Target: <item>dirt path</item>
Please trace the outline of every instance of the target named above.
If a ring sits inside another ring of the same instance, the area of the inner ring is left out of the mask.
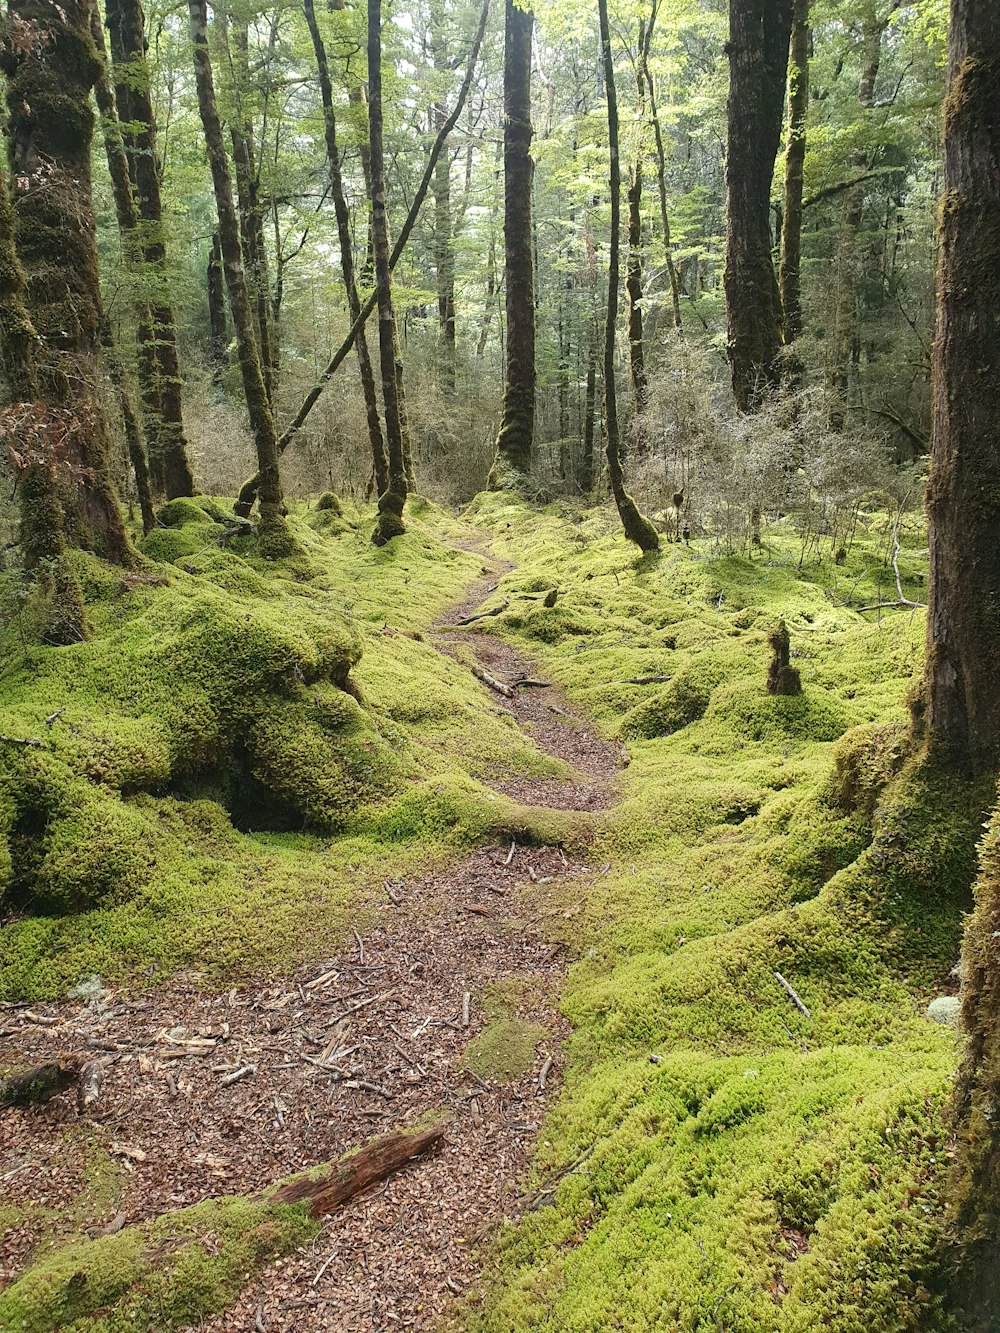
[[[217,1331],[429,1329],[476,1276],[475,1242],[501,1215],[516,1213],[519,1180],[548,1099],[558,1084],[563,1027],[554,1006],[566,961],[547,938],[536,884],[589,873],[586,863],[555,848],[485,847],[438,874],[388,884],[379,922],[340,956],[323,960],[287,980],[208,994],[183,978],[134,1000],[104,995],[55,1006],[0,1010],[2,1038],[33,1060],[86,1043],[107,1055],[104,1091],[92,1133],[121,1162],[124,1184],[101,1192],[88,1177],[88,1142],[69,1094],[38,1110],[4,1112],[0,1202],[66,1209],[96,1235],[214,1195],[248,1193],[297,1169],[337,1156],[379,1130],[414,1120],[429,1107],[445,1106],[455,1119],[443,1152],[415,1163],[329,1219],[316,1241],[248,1284],[235,1306],[197,1327]],[[596,737],[555,689],[518,689],[513,701],[491,694],[546,751],[575,765],[579,781],[498,781],[496,785],[524,803],[592,810],[608,804],[620,750]],[[489,633],[440,628],[436,637],[443,652],[469,644],[487,670],[505,681],[532,674],[530,664]],[[17,1274],[38,1236],[31,1225],[7,1234],[0,1257],[0,1285]],[[486,597],[495,576],[476,585],[448,619],[451,624]],[[236,1082],[225,1076],[249,1068]]]

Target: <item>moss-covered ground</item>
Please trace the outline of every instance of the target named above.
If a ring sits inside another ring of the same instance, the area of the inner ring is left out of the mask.
[[[535,1165],[538,1186],[559,1182],[545,1206],[503,1229],[489,1262],[485,1293],[468,1305],[464,1321],[476,1333],[596,1333],[600,1330],[883,1331],[951,1327],[938,1301],[935,1277],[947,1151],[943,1109],[956,1059],[956,1035],[925,1017],[928,998],[955,985],[952,974],[988,791],[956,788],[907,758],[906,694],[922,668],[922,613],[857,611],[890,596],[889,524],[875,514],[863,520],[845,561],[821,550],[804,563],[795,533],[777,523],[752,560],[677,545],[645,558],[624,547],[611,516],[549,509],[541,519],[495,494],[474,505],[474,517],[518,566],[497,590],[512,604],[491,626],[523,647],[630,752],[621,801],[601,825],[588,893],[552,905],[552,918],[576,952],[562,1002],[573,1027],[564,1095],[543,1128]],[[767,695],[768,630],[780,616],[788,625],[803,695],[784,699]],[[923,596],[924,536],[916,520],[903,535],[900,569],[908,597]],[[562,591],[555,608],[519,598],[552,587]],[[775,974],[786,980],[810,1014],[801,1013]]]
[[[891,588],[888,522],[867,515],[841,563],[776,523],[752,560],[719,554],[708,542],[637,556],[607,511],[537,510],[493,493],[459,521],[420,501],[411,507],[408,534],[378,551],[369,545],[370,515],[324,507],[292,513],[301,555],[270,566],[234,539],[223,549],[212,503],[174,502],[145,544],[148,566],[127,577],[80,557],[92,637],[67,649],[31,647],[30,625],[14,616],[4,635],[0,685],[0,996],[53,998],[91,972],[118,983],[152,984],[184,966],[222,979],[320,956],[384,882],[498,834],[554,838],[556,818],[516,807],[485,781],[499,754],[506,773],[555,771],[513,724],[499,716],[466,667],[434,649],[426,630],[482,570],[468,547],[478,528],[516,565],[488,602],[511,601],[487,628],[511,639],[629,750],[619,803],[594,819],[593,875],[571,886],[535,885],[545,919],[574,956],[561,1004],[573,1027],[563,1092],[540,1133],[534,1169],[546,1203],[503,1229],[487,1260],[486,1283],[462,1314],[472,1333],[598,1333],[602,1330],[881,1331],[950,1328],[935,1285],[946,1147],[942,1110],[956,1058],[956,1035],[925,1017],[927,999],[949,988],[988,792],[948,784],[907,756],[905,696],[920,669],[923,627],[919,611],[859,612]],[[491,1022],[466,1055],[471,1068],[518,1067],[542,1034],[523,1022],[514,996],[496,996]],[[788,625],[802,695],[767,695],[768,633],[779,617]],[[904,532],[899,567],[908,596],[922,597],[925,541],[917,523]],[[233,1233],[256,1246],[255,1221]]]
[[[419,500],[411,504],[408,534],[379,551],[368,543],[370,515],[313,508],[290,516],[302,554],[279,565],[258,560],[239,538],[221,547],[223,510],[210,502],[175,501],[144,544],[148,565],[126,576],[85,556],[76,557],[88,601],[89,641],[55,650],[33,642],[27,612],[9,618],[0,653],[0,997],[53,999],[91,973],[109,982],[147,983],[186,967],[227,978],[292,964],[329,948],[370,888],[501,830],[532,835],[534,815],[494,792],[482,781],[499,753],[510,772],[545,773],[559,769],[495,709],[467,668],[441,655],[424,637],[428,628],[481,572],[482,560],[451,543],[471,529]]]

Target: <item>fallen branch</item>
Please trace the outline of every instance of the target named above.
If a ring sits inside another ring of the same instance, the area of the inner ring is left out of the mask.
[[[38,748],[45,748],[44,743],[36,738],[26,738],[16,737],[4,734],[0,734],[0,743],[21,747]]]
[[[455,627],[463,627],[483,619],[498,616],[510,606],[510,600],[508,596],[502,604],[494,608],[484,611],[459,619],[456,623]]]
[[[811,1015],[810,1011],[787,980],[778,971],[774,971],[773,975],[786,992],[789,997],[802,1014],[807,1018],[811,1019]]]
[[[663,684],[672,681],[672,676],[655,674],[626,679],[623,683],[636,686],[642,686],[654,684]]]
[[[550,688],[552,683],[528,677],[524,677],[512,682],[513,689],[522,688]]]
[[[100,1098],[103,1082],[103,1065],[100,1059],[94,1058],[85,1063],[80,1071],[77,1089],[77,1105],[80,1112],[85,1113],[94,1107]]]
[[[316,1172],[295,1178],[276,1187],[267,1197],[270,1203],[309,1203],[311,1214],[315,1217],[326,1215],[370,1186],[383,1180],[414,1158],[440,1144],[448,1126],[447,1120],[440,1119],[423,1127],[388,1132]]]
[[[477,679],[507,699],[515,699],[515,690],[510,686],[494,677],[482,667],[474,666],[472,670]]]

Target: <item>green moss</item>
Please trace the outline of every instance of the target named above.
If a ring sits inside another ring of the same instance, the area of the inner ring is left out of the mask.
[[[525,1016],[532,1006],[533,996],[528,982],[520,977],[491,983],[476,999],[486,1014],[485,1025],[467,1044],[462,1054],[461,1064],[478,1077],[504,1083],[512,1082],[530,1069],[536,1061],[536,1050],[549,1034],[544,1025]]]
[[[530,512],[509,495],[480,496],[473,512],[518,567],[497,595],[554,586],[588,633],[540,639],[522,617],[501,616],[499,631],[531,647],[546,672],[630,746],[621,800],[599,828],[593,859],[609,872],[554,890],[553,922],[578,953],[562,1001],[573,1027],[564,1094],[541,1129],[535,1176],[561,1182],[545,1206],[502,1232],[484,1297],[467,1308],[466,1325],[477,1333],[729,1328],[755,1333],[944,1331],[952,1326],[937,1297],[946,1145],[941,1126],[956,1054],[954,1035],[929,1023],[923,1010],[954,962],[981,821],[992,794],[942,777],[913,759],[905,768],[905,694],[921,662],[923,628],[918,616],[869,624],[844,603],[876,600],[875,573],[885,550],[882,519],[872,515],[844,563],[799,564],[797,548],[781,527],[764,534],[765,559],[716,559],[708,544],[664,552],[655,564],[630,557],[608,513]],[[783,618],[803,695],[768,696],[766,628]],[[656,692],[628,681],[653,674],[673,677]],[[811,1012],[806,1019],[774,974],[783,975]]]

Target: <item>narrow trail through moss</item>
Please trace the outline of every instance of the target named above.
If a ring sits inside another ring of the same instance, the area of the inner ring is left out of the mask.
[[[518,1186],[547,1104],[559,1085],[565,1024],[556,1005],[565,970],[565,949],[552,941],[551,917],[562,914],[562,891],[593,873],[587,858],[587,825],[576,823],[564,846],[507,842],[485,846],[428,874],[387,881],[376,895],[362,891],[352,947],[295,972],[213,994],[185,975],[137,998],[96,994],[87,1001],[5,1011],[5,1025],[20,1058],[39,1061],[70,1044],[99,1050],[107,1065],[100,1115],[81,1124],[68,1096],[41,1110],[8,1112],[4,1125],[9,1160],[35,1165],[6,1186],[9,1228],[0,1280],[14,1280],[0,1299],[13,1327],[29,1294],[16,1275],[67,1239],[101,1234],[216,1195],[250,1195],[275,1178],[337,1155],[392,1123],[411,1123],[430,1107],[448,1105],[456,1119],[445,1153],[417,1163],[331,1219],[320,1234],[247,1283],[235,1304],[197,1324],[203,1330],[351,1330],[406,1318],[408,1328],[430,1328],[477,1276],[476,1242],[502,1218],[518,1215]],[[523,807],[586,814],[609,804],[622,747],[598,738],[555,686],[520,688],[510,700],[482,686],[490,707],[508,714],[537,748],[558,762],[555,773],[533,776],[505,768],[500,755],[485,781]],[[435,646],[469,668],[477,661],[504,681],[539,675],[534,663],[479,627],[455,628],[513,565],[496,561],[433,631]],[[107,1327],[161,1326],[142,1305],[141,1294],[115,1303]],[[38,1202],[37,1168],[55,1173],[51,1196]],[[108,1188],[88,1193],[85,1182],[99,1162]],[[207,1238],[205,1264],[222,1265]],[[252,1071],[231,1084],[225,1078],[239,1068]]]

